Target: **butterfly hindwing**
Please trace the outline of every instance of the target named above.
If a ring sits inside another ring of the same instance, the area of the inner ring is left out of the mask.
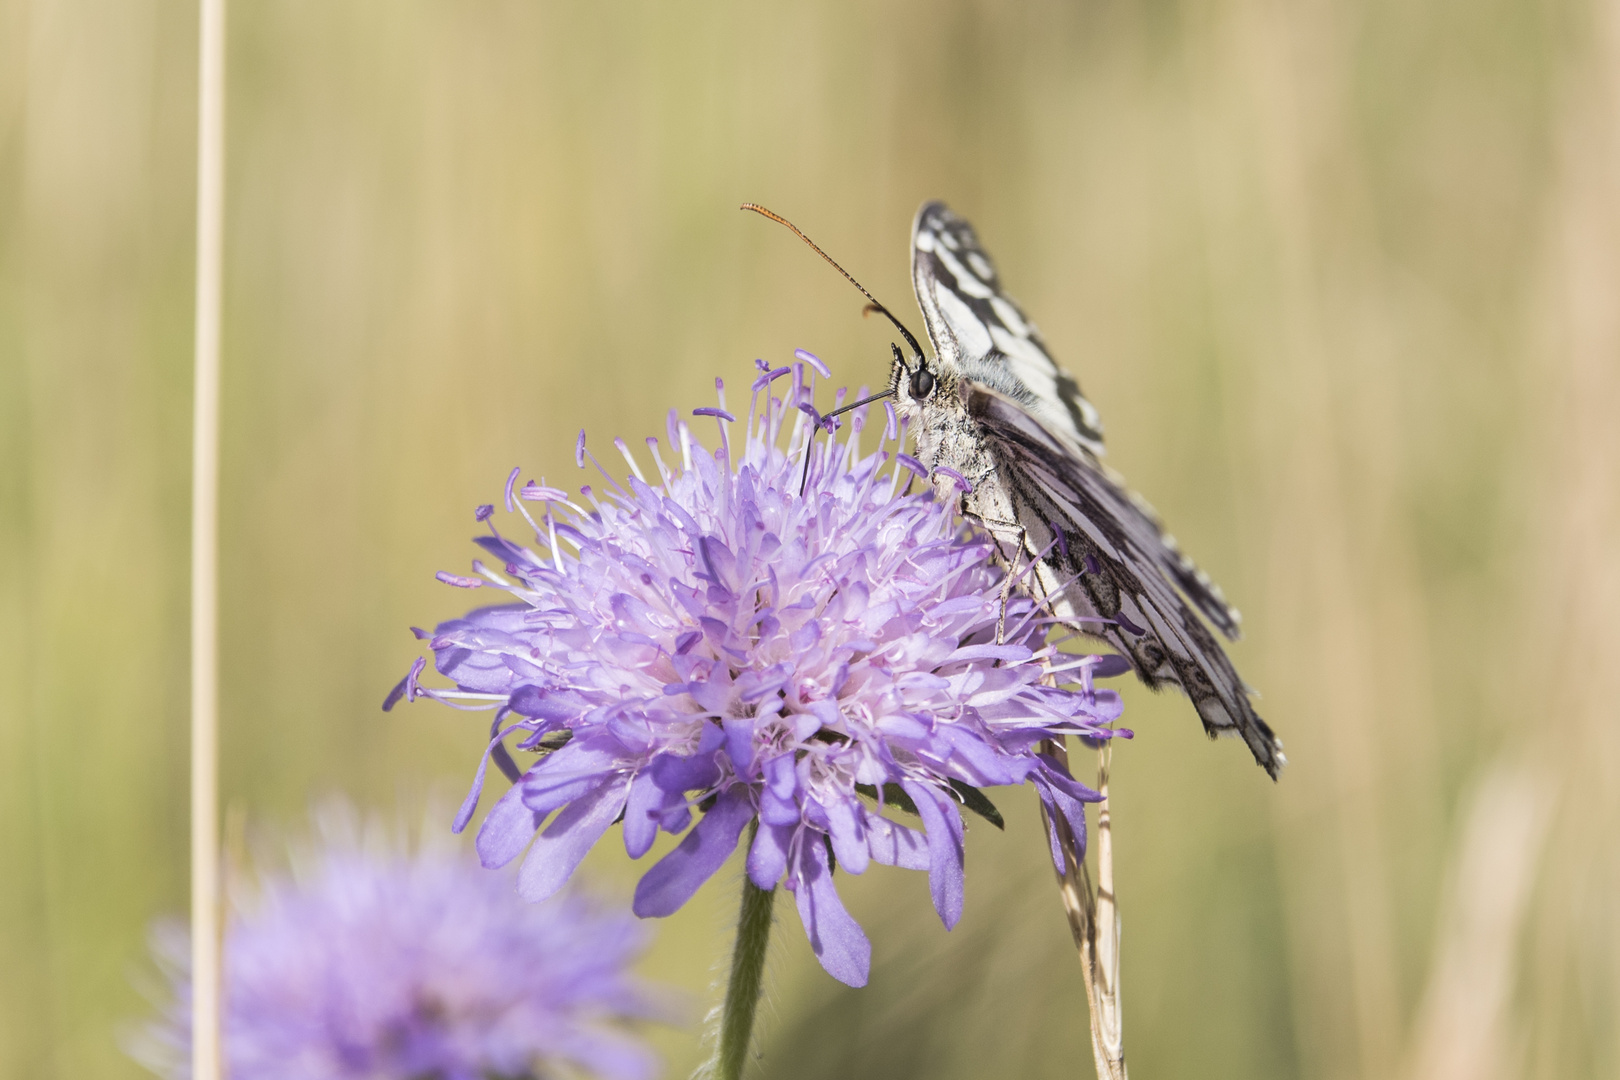
[[[1259,764],[1275,777],[1284,763],[1280,741],[1252,707],[1246,687],[1215,638],[1162,571],[1157,523],[1144,515],[1126,490],[1098,466],[1077,456],[1015,401],[994,391],[968,382],[963,390],[968,411],[996,461],[998,476],[1031,546],[1048,550],[1037,581],[1057,616],[1074,619],[1083,631],[1102,638],[1129,659],[1140,678],[1153,687],[1174,683],[1188,693],[1210,735],[1235,732],[1244,739]]]
[[[1226,601],[1218,585],[1183,553],[1175,540],[1164,528],[1152,507],[1126,485],[1122,476],[1100,463],[1086,460],[1082,454],[1072,472],[1082,483],[1095,487],[1115,517],[1119,527],[1128,533],[1133,549],[1143,553],[1224,636],[1235,641],[1241,637],[1241,614]]]

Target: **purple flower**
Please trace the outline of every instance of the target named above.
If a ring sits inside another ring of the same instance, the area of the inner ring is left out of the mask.
[[[909,494],[919,464],[883,444],[905,435],[890,421],[874,454],[859,451],[865,411],[854,414],[844,441],[817,441],[801,498],[805,443],[822,424],[802,363],[761,373],[741,433],[724,407],[696,411],[717,418],[721,448],[708,452],[672,410],[666,449],[650,438],[651,477],[618,440],[632,476],[572,502],[554,488],[524,487],[522,497],[545,507],[537,517],[520,503],[532,547],[492,530],[477,541],[498,565],[473,564],[485,586],[506,591],[515,603],[478,609],[425,635],[452,690],[421,685],[422,660],[389,698],[429,696],[459,707],[493,709],[492,742],[454,826],[463,829],[476,807],[490,756],[516,782],[484,819],[476,844],[486,867],[504,866],[528,848],[517,887],[531,901],[553,895],[609,827],[621,819],[627,853],[639,859],[661,830],[686,836],[637,885],[633,910],[645,917],[674,913],[725,861],[753,823],[746,870],[758,887],[791,889],[811,944],[827,971],[852,986],[866,982],[871,948],[832,884],[835,869],[859,875],[873,862],[928,871],[935,908],[949,928],[963,908],[963,806],[996,815],[979,788],[1032,782],[1048,808],[1084,838],[1084,802],[1098,798],[1039,748],[1057,735],[1110,738],[1120,699],[1090,682],[1098,658],[1062,654],[1046,641],[1049,624],[1026,598],[1003,603],[1003,574],[990,560],[993,545],[928,493]],[[539,758],[521,774],[501,741],[514,731]],[[890,808],[915,817],[920,830],[888,815]],[[790,372],[785,399],[771,393]]]
[[[373,837],[359,843],[351,814],[327,814],[327,841],[296,874],[268,876],[251,908],[232,915],[225,940],[225,1044],[231,1080],[472,1080],[551,1077],[565,1064],[611,1080],[643,1080],[658,1072],[650,1050],[620,1028],[619,1021],[662,1012],[628,970],[644,947],[646,934],[629,916],[604,915],[580,895],[559,896],[543,905],[527,905],[500,879],[454,851],[380,850]],[[190,990],[187,933],[181,925],[159,927],[153,946],[173,983],[172,1004],[136,1039],[132,1051],[162,1076],[190,1076]]]

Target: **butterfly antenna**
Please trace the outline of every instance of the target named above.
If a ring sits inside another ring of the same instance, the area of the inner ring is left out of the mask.
[[[825,425],[830,432],[834,428],[826,423],[838,415],[895,395],[895,391],[891,389],[861,399],[833,410],[819,418],[812,429],[806,447],[804,467],[799,494],[802,499],[807,486],[811,450],[812,450],[816,433]]]
[[[911,347],[918,358],[922,357],[922,351],[915,337],[900,320],[839,264],[791,222],[765,207],[752,203],[745,203],[739,208],[757,213],[789,229],[819,255],[865,296],[869,302],[868,311],[875,311],[885,316],[899,331]]]
[[[822,417],[823,422],[841,414],[888,397],[894,396],[895,391],[890,389],[861,399],[855,402],[842,406],[831,411]]]

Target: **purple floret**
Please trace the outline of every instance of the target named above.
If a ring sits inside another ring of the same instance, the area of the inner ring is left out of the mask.
[[[232,913],[224,943],[226,1011],[223,1034],[231,1080],[419,1080],[482,1080],[495,1076],[534,1080],[582,1069],[605,1080],[649,1080],[658,1073],[656,1057],[622,1022],[665,1012],[629,970],[647,944],[644,929],[628,916],[607,914],[581,894],[559,895],[541,906],[522,902],[508,883],[454,850],[382,850],[372,837],[362,844],[349,813],[327,814],[327,840],[296,874],[267,876],[254,903]],[[153,945],[173,984],[172,1000],[161,1019],[138,1036],[131,1048],[150,1068],[173,1080],[190,1075],[189,951],[183,926],[160,927]]]
[[[483,820],[477,847],[486,867],[504,866],[528,849],[518,881],[523,896],[540,901],[557,890],[611,825],[622,818],[627,853],[644,856],[660,830],[686,836],[639,882],[633,907],[640,916],[667,916],[692,896],[753,828],[745,865],[755,885],[790,889],[815,951],[830,974],[854,986],[867,981],[870,947],[833,888],[835,871],[861,874],[871,862],[928,871],[935,908],[948,928],[960,918],[963,894],[963,804],[975,789],[1031,782],[1052,816],[1062,816],[1084,842],[1084,802],[1099,798],[1041,750],[1042,741],[1067,734],[1108,739],[1121,710],[1118,695],[1091,685],[1098,658],[1063,654],[1046,641],[1049,624],[1024,597],[1002,606],[1003,578],[987,536],[970,528],[928,491],[910,493],[921,465],[886,442],[905,435],[889,423],[874,454],[859,451],[864,409],[841,442],[823,435],[813,444],[808,484],[800,498],[805,446],[816,426],[801,362],[784,397],[770,395],[777,373],[762,364],[741,440],[722,420],[722,448],[709,452],[672,412],[668,463],[651,439],[657,485],[618,442],[634,474],[582,506],[552,500],[537,520],[520,504],[532,548],[495,533],[478,541],[505,561],[506,577],[481,569],[484,587],[506,590],[514,603],[480,609],[438,626],[431,640],[437,669],[454,688],[408,687],[457,707],[496,709],[495,752],[515,731],[518,749],[541,753]],[[463,829],[475,811],[487,768],[488,753],[454,827]],[[894,819],[901,807],[921,829]]]

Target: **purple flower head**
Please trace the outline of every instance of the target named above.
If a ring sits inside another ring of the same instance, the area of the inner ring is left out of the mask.
[[[483,1080],[495,1076],[532,1080],[578,1069],[608,1080],[645,1080],[657,1074],[656,1058],[619,1022],[666,1012],[628,971],[645,946],[645,930],[627,916],[607,915],[579,894],[560,895],[542,906],[524,903],[505,881],[453,850],[424,850],[415,854],[359,838],[352,813],[339,807],[326,815],[326,840],[295,873],[267,876],[251,907],[233,912],[226,932],[224,1041],[231,1080]],[[154,935],[154,950],[172,982],[172,996],[162,1018],[134,1037],[132,1051],[162,1076],[190,1077],[190,992],[188,936],[181,925],[162,925]]]
[[[866,982],[871,948],[832,884],[835,869],[859,875],[873,862],[928,871],[935,908],[949,928],[963,908],[963,806],[998,818],[980,788],[1031,782],[1048,808],[1084,837],[1083,803],[1098,798],[1041,749],[1042,741],[1065,734],[1107,739],[1121,710],[1117,694],[1091,686],[1096,657],[1074,657],[1047,643],[1048,623],[1025,598],[1003,603],[1003,573],[991,562],[992,544],[927,492],[909,493],[921,464],[885,444],[905,435],[889,423],[875,453],[861,453],[864,409],[837,435],[815,440],[802,498],[805,446],[820,424],[803,358],[789,368],[761,368],[740,433],[724,406],[695,410],[718,423],[721,447],[710,452],[672,410],[667,449],[649,439],[654,470],[644,470],[620,441],[632,475],[576,502],[546,501],[541,517],[524,513],[528,543],[492,530],[476,541],[503,569],[475,565],[483,581],[515,601],[444,623],[430,636],[437,668],[455,687],[435,690],[408,676],[389,698],[431,696],[458,707],[494,709],[491,743],[455,827],[463,829],[475,810],[490,756],[516,781],[485,818],[476,844],[486,867],[503,866],[528,849],[519,877],[519,892],[535,901],[553,894],[610,826],[621,819],[628,854],[644,856],[661,830],[686,836],[638,884],[633,910],[644,917],[672,914],[723,864],[752,824],[746,871],[759,887],[787,886],[823,967],[851,986]],[[520,773],[502,741],[516,731],[517,749],[542,755]]]

